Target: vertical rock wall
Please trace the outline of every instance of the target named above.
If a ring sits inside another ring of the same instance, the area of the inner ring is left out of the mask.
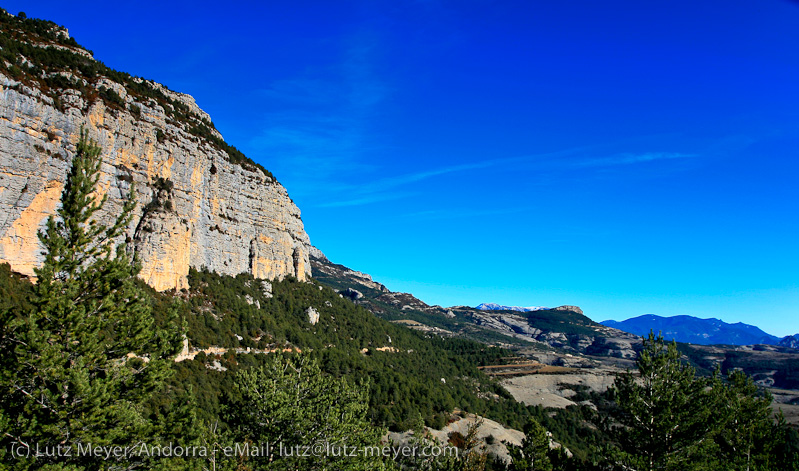
[[[99,219],[108,224],[118,212],[133,183],[138,204],[126,236],[142,262],[141,278],[158,290],[187,287],[186,276],[190,267],[205,267],[223,274],[251,273],[258,278],[280,278],[289,275],[304,279],[310,275],[309,253],[311,246],[300,217],[300,212],[283,187],[255,166],[230,162],[226,153],[207,141],[185,131],[185,126],[168,117],[161,106],[153,102],[135,104],[142,111],[135,115],[126,109],[111,109],[101,101],[87,104],[76,90],[65,90],[60,109],[38,89],[28,87],[0,74],[0,262],[8,262],[15,271],[30,276],[43,259],[37,233],[48,217],[56,211],[81,127],[85,127],[102,148],[103,164],[99,192],[110,197]],[[190,96],[162,90],[188,106],[194,113],[210,120]],[[130,106],[134,102],[121,85],[104,78],[103,86],[113,89]]]

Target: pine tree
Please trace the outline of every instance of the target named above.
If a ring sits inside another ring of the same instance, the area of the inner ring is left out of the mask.
[[[439,471],[486,471],[489,457],[484,440],[478,437],[479,430],[483,423],[481,418],[468,426],[465,436],[458,433],[450,433],[449,438],[449,443],[441,443],[430,434],[425,427],[421,414],[417,413],[416,417],[411,420],[411,427],[412,435],[397,443],[391,444],[400,450],[404,450],[408,453],[398,453],[394,458],[394,466],[400,470]]]
[[[531,418],[524,428],[525,437],[521,447],[515,446],[509,448],[511,463],[509,467],[509,471],[552,471],[553,466],[548,456],[550,450],[549,443],[549,439],[544,428],[536,420]]]
[[[777,415],[775,422],[772,426],[770,436],[771,440],[767,443],[768,458],[768,464],[762,468],[784,471],[799,471],[799,432],[793,427],[787,423],[781,410]]]
[[[478,437],[478,432],[483,423],[482,418],[469,426],[466,435],[462,437],[463,442],[461,447],[457,449],[458,454],[453,454],[445,453],[431,461],[431,471],[485,471],[488,460],[488,453],[485,446],[485,442]]]
[[[15,368],[14,356],[10,354],[15,347],[14,339],[15,321],[25,311],[29,308],[31,285],[26,281],[22,280],[20,276],[13,274],[8,264],[0,264],[0,353],[0,383],[3,387],[0,391],[0,471],[10,470],[9,464],[12,460],[12,451],[9,447],[3,446],[4,434],[9,428],[9,412],[14,406],[14,399],[8,392],[5,386],[11,383],[9,379]]]
[[[687,465],[693,454],[706,445],[704,440],[707,435],[712,413],[710,398],[706,391],[707,381],[696,377],[694,369],[680,361],[680,355],[674,342],[667,344],[662,337],[650,333],[648,338],[643,338],[643,348],[637,361],[639,377],[629,374],[618,377],[614,386],[616,400],[622,412],[618,419],[623,427],[618,429],[623,461],[635,469],[655,470],[660,469],[688,469]]]
[[[271,456],[253,457],[247,464],[254,469],[301,469],[380,470],[385,466],[381,456],[343,456],[342,452],[379,444],[382,431],[370,424],[367,418],[368,406],[368,388],[351,385],[346,379],[333,377],[323,374],[317,361],[305,354],[293,355],[272,352],[263,366],[241,371],[235,374],[229,409],[231,425],[239,442],[258,445],[271,444]],[[284,450],[293,450],[293,456],[279,456],[279,448],[282,444]],[[297,456],[297,451],[303,452],[317,450],[312,456]]]
[[[680,362],[680,355],[673,341],[670,345],[651,333],[643,342],[643,349],[637,361],[640,378],[628,374],[618,377],[613,389],[621,414],[615,417],[621,426],[615,428],[619,448],[606,449],[606,458],[613,469],[714,471],[719,469],[732,470],[786,470],[799,468],[797,437],[780,416],[776,422],[772,419],[771,397],[742,372],[733,370],[725,380],[717,370],[711,378],[696,377],[693,368]]]
[[[739,371],[732,371],[729,376],[727,385],[721,382],[719,378],[715,377],[712,390],[716,398],[714,410],[719,426],[715,439],[727,468],[731,470],[740,470],[761,469],[762,462],[767,460],[765,446],[773,424],[770,405],[772,401],[770,394],[760,391],[751,378]]]
[[[796,436],[792,436],[790,428],[785,422],[781,412],[774,421],[771,407],[772,397],[768,391],[757,386],[754,381],[743,372],[735,370],[723,382],[718,375],[714,376],[712,394],[715,399],[713,410],[716,427],[715,432],[712,436],[717,449],[717,461],[724,464],[725,469],[745,471],[754,470],[776,470],[785,471],[799,468]]]
[[[154,325],[148,298],[137,285],[138,266],[126,252],[126,244],[115,244],[124,234],[134,208],[133,190],[112,225],[104,226],[95,217],[105,204],[108,196],[98,197],[95,191],[100,177],[100,148],[82,129],[56,217],[50,217],[39,235],[45,254],[43,266],[37,270],[31,311],[16,322],[14,336],[13,367],[2,385],[11,398],[12,410],[6,411],[4,441],[19,446],[75,446],[79,443],[97,445],[133,445],[151,441],[158,429],[146,416],[145,403],[161,389],[170,372],[170,358],[180,350],[182,334],[174,322],[163,329]],[[16,461],[14,469],[100,469],[109,463],[77,456],[43,456]]]

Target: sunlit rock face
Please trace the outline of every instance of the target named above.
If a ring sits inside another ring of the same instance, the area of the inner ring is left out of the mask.
[[[106,224],[112,223],[132,189],[138,205],[124,238],[142,263],[140,277],[157,290],[186,288],[189,267],[206,268],[225,274],[252,273],[255,277],[272,279],[293,276],[303,280],[310,276],[309,252],[311,247],[297,208],[282,185],[253,164],[231,162],[227,153],[208,140],[189,133],[187,124],[174,119],[155,101],[133,97],[123,86],[103,77],[92,87],[113,89],[125,104],[114,108],[72,89],[61,90],[58,103],[37,88],[28,86],[0,73],[0,262],[8,262],[15,271],[31,277],[43,260],[37,234],[49,216],[56,212],[82,125],[102,148],[102,164],[98,195],[108,195],[108,201],[97,219]],[[211,121],[209,116],[198,108],[193,98],[152,84],[175,100],[185,104],[194,116]],[[217,131],[211,128],[213,135],[221,139]]]

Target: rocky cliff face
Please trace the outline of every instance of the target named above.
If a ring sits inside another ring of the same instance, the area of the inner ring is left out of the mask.
[[[778,345],[784,347],[790,348],[799,349],[799,334],[783,337],[780,341]]]
[[[0,82],[0,262],[7,262],[17,272],[30,276],[43,259],[37,233],[49,216],[55,213],[82,125],[104,150],[99,192],[110,197],[99,219],[108,224],[134,187],[137,209],[125,236],[143,264],[140,276],[157,290],[186,287],[189,267],[206,268],[225,274],[250,273],[259,278],[280,278],[290,275],[302,280],[310,275],[309,252],[312,248],[300,217],[300,212],[281,185],[266,171],[226,145],[206,114],[198,107],[192,97],[170,91],[159,85],[112,71],[97,65],[82,48],[64,46],[64,30],[51,35],[28,37],[20,29],[14,37],[17,42],[4,43]],[[77,65],[55,69],[33,58],[40,49],[60,53],[63,60]],[[11,56],[8,44],[16,45],[23,52]],[[14,35],[14,23],[3,30],[2,35]],[[84,67],[94,67],[98,74],[84,73]]]

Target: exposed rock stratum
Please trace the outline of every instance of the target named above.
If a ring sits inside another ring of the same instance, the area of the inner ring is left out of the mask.
[[[125,237],[143,265],[140,277],[157,290],[187,287],[188,268],[206,268],[224,274],[248,273],[266,279],[294,276],[301,280],[310,276],[309,253],[312,249],[298,210],[285,189],[266,171],[249,161],[235,161],[225,149],[222,137],[191,96],[171,91],[156,83],[130,77],[126,86],[102,75],[92,78],[62,71],[13,78],[0,72],[0,262],[8,262],[14,271],[31,277],[43,260],[37,232],[57,209],[82,126],[102,148],[102,166],[98,193],[110,197],[98,219],[107,224],[113,220],[133,187],[138,205]],[[54,74],[61,74],[70,86],[54,89],[41,84]],[[73,48],[77,60],[92,61],[84,49]],[[135,93],[129,89],[132,84],[141,84],[150,94]],[[69,48],[57,45],[31,44],[37,47]],[[113,102],[98,98],[97,94],[113,97]]]

